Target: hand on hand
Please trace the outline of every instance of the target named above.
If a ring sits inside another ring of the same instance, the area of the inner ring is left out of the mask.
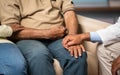
[[[85,49],[83,45],[81,43],[80,45],[76,45],[68,47],[67,49],[70,53],[70,55],[76,57],[74,58],[79,58],[77,57],[82,56],[82,52],[85,52]]]
[[[85,49],[83,45],[81,43],[84,41],[81,39],[81,35],[68,35],[63,39],[62,44],[70,53],[70,55],[76,57],[74,58],[79,58],[77,57],[82,56],[82,52],[85,52]]]
[[[23,30],[25,28],[22,26],[17,24],[13,24],[9,26],[12,28],[13,32],[17,32]]]
[[[62,43],[65,48],[69,48],[67,47],[74,45],[78,45],[82,43],[82,40],[80,36],[78,35],[68,35],[63,39]]]
[[[62,43],[65,48],[69,47],[69,46],[81,44],[82,42],[86,40],[86,41],[89,40],[90,40],[90,34],[88,33],[84,33],[80,34],[72,35],[68,35],[63,39]]]

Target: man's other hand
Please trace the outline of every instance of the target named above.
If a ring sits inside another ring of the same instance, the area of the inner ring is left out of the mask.
[[[22,26],[17,24],[13,24],[9,26],[12,28],[13,32],[17,32],[23,30],[25,28]]]
[[[58,27],[54,27],[50,29],[49,30],[48,39],[58,39],[63,37],[64,35],[65,37],[66,32],[66,28],[63,26],[56,26]]]

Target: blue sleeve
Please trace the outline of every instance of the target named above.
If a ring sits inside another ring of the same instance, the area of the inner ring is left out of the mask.
[[[102,41],[100,37],[97,32],[90,32],[90,40],[93,42],[97,42],[102,43]]]

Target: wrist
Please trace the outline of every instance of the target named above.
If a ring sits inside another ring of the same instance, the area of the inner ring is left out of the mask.
[[[90,41],[90,33],[89,32],[81,34],[83,36],[81,37],[83,41]]]
[[[51,31],[50,29],[45,29],[45,31],[43,33],[44,38],[46,39],[50,39]]]

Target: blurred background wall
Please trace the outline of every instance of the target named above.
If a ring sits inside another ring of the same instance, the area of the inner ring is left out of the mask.
[[[73,0],[74,6],[75,4],[76,11],[78,14],[89,17],[97,19],[103,21],[110,23],[115,23],[118,18],[120,15],[120,0]]]

